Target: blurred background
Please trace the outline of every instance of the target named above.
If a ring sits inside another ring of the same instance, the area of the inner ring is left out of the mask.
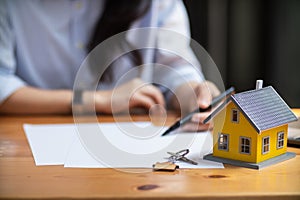
[[[222,77],[224,81],[225,87],[234,86],[238,92],[255,88],[255,83],[256,79],[264,79],[264,86],[272,85],[287,103],[291,107],[300,107],[300,0],[184,0],[190,18],[192,38],[204,47],[209,53],[217,65]],[[204,67],[203,70],[209,80],[214,80],[213,73]]]

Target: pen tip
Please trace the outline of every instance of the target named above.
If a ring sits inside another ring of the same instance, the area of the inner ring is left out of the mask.
[[[161,136],[165,136],[166,135],[170,132],[171,132],[171,129],[170,128],[166,130]]]

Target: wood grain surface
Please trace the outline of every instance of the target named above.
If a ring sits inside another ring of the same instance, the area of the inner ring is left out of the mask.
[[[181,169],[174,172],[169,172],[151,171],[146,173],[137,169],[133,171],[135,173],[125,172],[114,169],[83,169],[65,168],[62,166],[35,166],[33,157],[24,133],[23,128],[24,123],[38,124],[59,123],[74,123],[72,116],[50,116],[0,116],[0,198],[3,199],[262,199],[266,200],[271,199],[300,199],[300,150],[296,148],[288,148],[288,150],[297,153],[296,158],[266,168],[261,170],[256,170],[226,165],[224,169]],[[118,120],[125,121],[132,120],[139,121],[150,120],[149,116],[132,116],[131,118],[124,116],[119,116]],[[112,116],[98,116],[98,121],[103,122],[111,122],[115,120]],[[168,125],[176,119],[176,115],[169,115],[167,121]],[[90,117],[84,117],[82,121],[89,122]]]

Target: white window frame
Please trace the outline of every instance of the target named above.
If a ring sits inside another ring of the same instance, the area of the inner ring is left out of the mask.
[[[229,149],[229,134],[219,133],[218,136],[218,150],[228,151]],[[225,141],[221,141],[221,137],[224,137],[224,136],[228,139],[224,142]],[[226,148],[221,148],[222,146],[226,146]]]
[[[262,140],[262,154],[266,154],[270,152],[270,136],[265,136],[267,137],[263,137]],[[268,140],[268,143],[266,144],[265,145],[265,140]],[[265,147],[267,147],[267,150],[265,150]]]
[[[280,149],[284,147],[284,141],[285,140],[284,136],[285,138],[284,131],[281,131],[277,133],[277,149]],[[284,137],[280,138],[281,134],[283,136]],[[280,145],[281,144],[283,145]]]
[[[242,154],[250,155],[251,153],[251,139],[252,138],[248,137],[241,136],[239,142],[239,152]],[[242,143],[243,139],[248,140],[249,140],[249,145],[245,144]],[[245,152],[245,147],[249,147],[248,150],[249,148],[249,152]],[[244,146],[244,150],[243,152],[243,148]]]
[[[231,122],[234,123],[239,123],[239,110],[234,108],[234,109],[231,110]],[[237,118],[236,116],[236,120],[233,120],[233,115],[234,117],[233,113],[236,112]]]

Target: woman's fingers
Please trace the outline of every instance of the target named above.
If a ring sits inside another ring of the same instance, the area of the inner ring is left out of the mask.
[[[196,86],[195,89],[195,93],[197,97],[197,103],[200,108],[206,108],[211,104],[212,98],[220,94],[220,92],[213,82],[205,81]],[[192,117],[190,123],[186,124],[183,128],[183,130],[190,131],[201,131],[208,130],[211,126],[212,128],[212,124],[205,124],[203,123],[206,118],[210,115],[210,112],[205,112],[201,113],[195,113]]]
[[[204,120],[208,117],[210,113],[208,112],[204,112],[202,113],[195,113],[192,117],[189,123],[185,124],[182,128],[183,131],[194,132],[201,131],[205,131],[211,128],[211,124],[210,123],[204,124],[203,123]]]
[[[208,107],[210,104],[212,99],[212,95],[209,89],[207,84],[205,83],[207,82],[203,82],[201,83],[195,88],[195,92],[197,97],[197,103],[199,107],[204,108]]]
[[[151,107],[152,106],[156,104],[156,103],[153,98],[150,97],[146,95],[139,93],[132,95],[131,100],[130,98],[129,106],[130,108],[137,107],[143,107],[147,109],[150,109]]]
[[[149,87],[142,89],[140,91],[136,91],[132,96],[130,100],[129,106],[130,108],[138,106],[139,107],[143,107],[147,109],[149,109],[155,105],[160,105],[163,107],[165,107],[165,102],[162,95],[159,91],[156,91],[151,88],[151,90]]]
[[[130,97],[129,98],[129,106],[130,108],[137,107],[143,107],[147,109],[149,109],[153,106],[157,104],[161,105],[161,106],[165,107],[165,101],[163,96],[160,90],[154,86],[149,84],[145,84],[141,81],[139,80],[135,80],[131,82],[129,82],[130,86],[131,92],[129,92]]]
[[[195,92],[197,96],[197,102],[199,107],[204,108],[208,107],[210,104],[213,98],[219,95],[220,93],[220,92],[216,85],[213,83],[209,81],[205,81],[201,83],[195,88]]]
[[[220,95],[221,92],[220,91],[214,83],[209,81],[206,81],[208,87],[212,96],[212,97],[216,97],[216,96]]]
[[[97,92],[96,105],[97,111],[108,113],[116,113],[121,112],[137,107],[142,107],[148,109],[157,104],[165,108],[165,103],[164,98],[160,90],[154,86],[150,84],[146,84],[140,79],[134,79],[117,87],[112,90],[105,91],[101,91]]]
[[[148,96],[149,98],[153,99],[153,101],[157,104],[161,104],[159,105],[165,106],[165,101],[163,96],[160,90],[154,86],[150,85],[148,85],[146,86],[141,89],[141,93],[144,95]]]
[[[211,114],[208,112],[204,112],[202,113],[195,113],[192,117],[191,122],[196,123],[203,123],[203,121]]]
[[[210,124],[202,124],[190,122],[186,124],[182,127],[182,131],[194,132],[201,131],[206,131],[210,128]]]

